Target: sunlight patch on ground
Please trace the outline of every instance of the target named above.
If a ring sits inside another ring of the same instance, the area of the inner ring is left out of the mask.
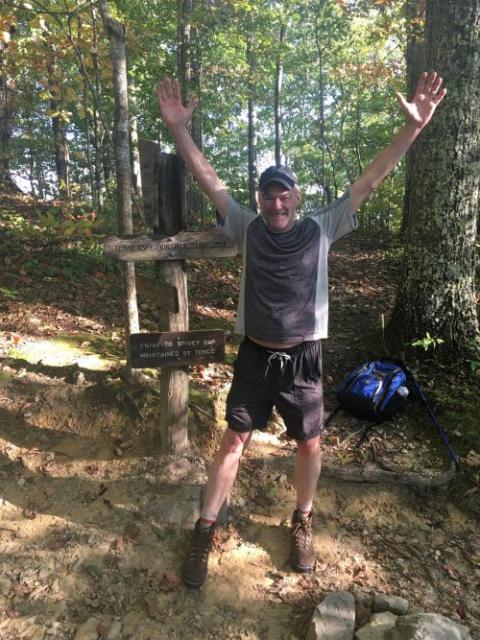
[[[24,359],[28,362],[35,364],[41,363],[48,366],[67,366],[76,364],[82,369],[107,371],[113,366],[118,366],[118,359],[105,357],[96,353],[86,353],[84,349],[67,343],[65,340],[22,340],[9,355],[11,357],[16,357]]]

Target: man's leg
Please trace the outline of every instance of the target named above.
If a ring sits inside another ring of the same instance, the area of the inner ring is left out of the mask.
[[[208,569],[208,556],[211,549],[217,514],[233,484],[238,470],[239,461],[245,446],[250,442],[251,432],[237,433],[228,427],[224,434],[221,446],[216,456],[210,471],[203,502],[200,517],[196,524],[190,551],[184,566],[182,576],[185,583],[190,587],[199,588],[203,585],[207,577]]]
[[[292,542],[290,560],[293,570],[300,572],[309,572],[313,570],[315,565],[315,551],[313,542],[312,521],[312,509],[315,492],[321,468],[320,440],[319,435],[299,443],[295,463],[295,478],[297,493],[297,506],[292,519]]]
[[[321,469],[320,437],[317,436],[312,438],[298,443],[295,465],[295,479],[297,494],[297,509],[306,514],[311,512],[315,493]]]
[[[238,433],[229,428],[227,428],[224,434],[221,446],[217,453],[213,464],[210,471],[202,506],[201,517],[202,520],[215,522],[217,515],[233,484],[237,474],[240,458],[244,449],[250,441],[252,432],[242,433]]]

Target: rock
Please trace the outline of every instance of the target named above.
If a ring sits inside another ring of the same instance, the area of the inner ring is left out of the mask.
[[[116,619],[111,626],[107,635],[106,640],[117,640],[121,637],[122,625],[120,621]]]
[[[386,636],[386,632],[394,627],[397,619],[397,616],[388,611],[373,614],[367,625],[358,630],[355,634],[355,640],[384,640]]]
[[[404,597],[388,595],[383,593],[375,593],[373,603],[373,612],[381,612],[388,611],[396,615],[405,615],[409,608],[409,602]]]
[[[355,600],[352,594],[347,592],[334,592],[327,595],[321,603],[316,608],[308,631],[306,640],[353,640],[355,621]]]
[[[452,621],[443,615],[426,613],[420,614],[414,614],[398,617],[394,629],[390,631],[386,637],[386,640],[473,640],[468,628]]]
[[[95,618],[90,618],[78,628],[75,636],[73,640],[98,640],[98,635],[97,628],[99,624],[99,620]]]
[[[185,485],[176,488],[167,495],[163,495],[155,498],[152,502],[151,511],[160,524],[181,527],[194,524],[199,516],[200,495],[201,489],[201,485]]]
[[[181,527],[192,525],[193,526],[200,515],[200,508],[203,492],[203,486],[195,484],[187,484],[174,489],[167,494],[154,498],[151,504],[151,511],[154,517],[158,520],[159,524],[170,526]],[[217,519],[219,525],[225,524],[228,520],[228,500],[226,500],[219,513]]]
[[[373,596],[369,593],[360,589],[356,589],[352,591],[354,596],[356,605],[356,627],[362,627],[367,624],[373,612]]]

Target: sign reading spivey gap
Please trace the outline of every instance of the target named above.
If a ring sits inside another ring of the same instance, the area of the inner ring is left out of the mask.
[[[131,334],[130,339],[131,367],[138,368],[180,366],[190,364],[199,364],[224,361],[225,352],[225,333],[221,330],[211,330],[209,331],[170,332]]]

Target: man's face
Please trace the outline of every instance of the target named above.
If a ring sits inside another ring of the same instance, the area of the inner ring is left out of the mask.
[[[267,225],[268,230],[275,233],[280,233],[288,231],[293,227],[295,221],[296,211],[301,201],[300,192],[296,189],[289,189],[280,183],[272,182],[266,186],[262,192],[259,192],[259,204],[261,212]]]

